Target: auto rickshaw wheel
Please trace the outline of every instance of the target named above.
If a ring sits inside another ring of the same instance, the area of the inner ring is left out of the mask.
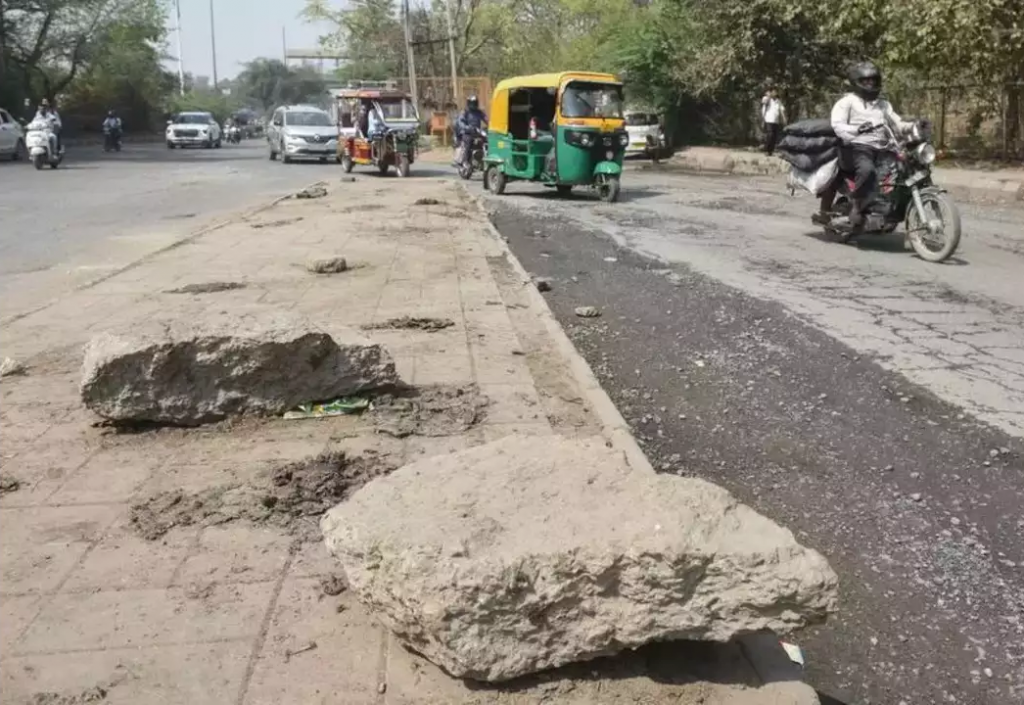
[[[399,155],[397,165],[397,172],[399,177],[409,177],[411,168],[408,156],[404,155]]]
[[[620,182],[618,176],[610,176],[606,174],[598,174],[596,185],[600,200],[610,203],[617,201],[620,190]]]
[[[490,175],[489,182],[490,189],[494,195],[502,195],[505,190],[507,179],[504,173],[500,169],[495,167],[489,170]]]
[[[383,162],[378,165],[378,169],[381,176],[387,176],[389,169],[389,165],[385,162]]]
[[[572,190],[572,185],[562,184],[558,184],[556,187],[557,193],[562,196],[566,196],[570,194]]]
[[[354,163],[350,155],[344,154],[341,158],[341,163],[344,173],[351,173],[354,167]]]

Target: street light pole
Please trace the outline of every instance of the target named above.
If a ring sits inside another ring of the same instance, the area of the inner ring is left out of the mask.
[[[176,28],[177,50],[178,58],[177,63],[179,82],[179,91],[180,95],[184,95],[185,89],[182,50],[181,23],[180,0],[175,0],[176,22]]]
[[[211,41],[212,59],[213,87],[216,92],[218,87],[217,64],[217,57],[215,35],[214,10],[214,0],[209,0],[210,26]]]
[[[456,56],[454,30],[451,9],[451,0],[445,0],[445,12],[448,30],[448,40],[451,66],[452,84],[452,97],[457,109],[459,106],[459,93]]]

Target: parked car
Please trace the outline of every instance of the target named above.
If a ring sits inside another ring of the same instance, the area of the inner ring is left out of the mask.
[[[222,143],[222,129],[210,112],[183,112],[176,115],[167,123],[166,134],[166,142],[168,149],[190,146],[201,146],[205,148],[220,148]]]
[[[661,126],[658,114],[654,112],[643,110],[627,110],[625,115],[626,123],[626,129],[629,135],[629,142],[626,149],[626,155],[643,155],[655,161],[668,156],[667,146],[664,132]]]
[[[322,163],[336,159],[338,150],[338,128],[330,114],[318,107],[309,105],[280,106],[274,113],[266,132],[270,159],[275,161],[279,155],[283,163],[289,163],[296,159],[317,159]]]
[[[25,137],[22,125],[7,111],[0,107],[0,158],[6,157],[13,161],[22,158],[25,154]]]

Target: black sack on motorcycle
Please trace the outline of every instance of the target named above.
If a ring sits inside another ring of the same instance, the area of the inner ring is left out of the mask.
[[[777,155],[800,171],[807,172],[813,172],[828,162],[838,158],[838,147],[833,147],[824,151],[815,153],[805,154],[780,151]]]
[[[782,131],[782,135],[792,135],[802,137],[829,137],[836,138],[830,119],[826,118],[815,118],[798,121],[785,126]]]
[[[776,146],[776,150],[793,153],[802,154],[810,154],[823,152],[840,145],[840,139],[834,136],[826,136],[808,137],[797,135],[785,135]]]

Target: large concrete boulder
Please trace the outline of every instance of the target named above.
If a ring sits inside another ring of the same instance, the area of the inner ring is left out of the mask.
[[[435,456],[413,463],[367,486],[323,516],[321,525],[329,550],[340,560],[357,595],[404,643],[455,676],[493,682],[616,652],[657,640],[686,639],[720,641],[766,628],[781,634],[825,619],[837,603],[837,577],[820,554],[799,545],[792,534],[739,502],[726,491],[705,481],[634,470],[601,439],[514,437],[451,455]]]
[[[171,321],[155,321],[121,331],[105,332],[93,338],[85,348],[81,394],[86,406],[104,418],[125,422],[153,422],[194,426],[238,414],[279,414],[301,403],[330,399],[397,383],[398,379],[393,360],[385,349],[347,328],[327,333],[300,317],[273,311],[243,314],[207,314],[196,318],[184,317]]]

